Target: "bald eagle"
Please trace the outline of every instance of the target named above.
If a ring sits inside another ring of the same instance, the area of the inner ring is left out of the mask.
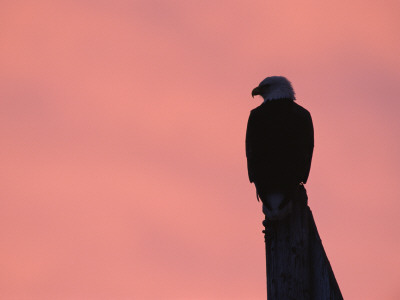
[[[246,152],[249,181],[255,183],[258,194],[263,201],[263,194],[280,192],[285,193],[289,192],[297,187],[302,183],[306,183],[309,175],[314,145],[314,138],[313,125],[310,113],[306,109],[294,102],[295,98],[295,93],[289,80],[281,76],[272,76],[264,79],[257,87],[252,90],[252,96],[260,95],[264,100],[262,104],[251,111],[248,121],[246,135]]]

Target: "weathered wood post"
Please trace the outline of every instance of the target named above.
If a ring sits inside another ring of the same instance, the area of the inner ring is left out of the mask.
[[[288,216],[281,220],[272,221],[267,218],[263,221],[266,247],[267,293],[268,300],[338,300],[343,299],[340,290],[325,252],[313,218],[312,213],[307,204],[307,196],[304,187],[293,198],[293,210]]]

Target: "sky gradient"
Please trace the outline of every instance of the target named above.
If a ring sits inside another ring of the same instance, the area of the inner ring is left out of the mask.
[[[266,299],[265,262],[261,206],[256,202],[254,187],[248,182],[244,146],[245,133],[249,111],[261,103],[261,99],[250,97],[251,90],[268,75],[284,75],[292,82],[299,103],[311,112],[315,130],[315,150],[307,189],[311,208],[326,251],[345,299],[362,300],[382,299],[391,300],[400,299],[400,223],[399,160],[400,144],[399,99],[396,91],[400,85],[400,1],[288,1],[180,1],[116,0],[24,1],[14,0],[0,3],[0,138],[0,179],[0,299],[23,299],[95,300],[160,299],[218,300]]]

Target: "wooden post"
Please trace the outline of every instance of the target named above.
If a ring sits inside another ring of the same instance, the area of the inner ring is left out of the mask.
[[[286,218],[276,221],[270,221],[267,219],[263,220],[266,248],[267,286],[267,300],[339,300],[343,299],[342,295],[325,252],[320,238],[310,209],[307,204],[307,196],[305,190],[293,198],[293,210]]]

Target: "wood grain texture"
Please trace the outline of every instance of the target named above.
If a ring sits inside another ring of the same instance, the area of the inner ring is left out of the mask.
[[[263,223],[265,227],[266,256],[267,274],[267,300],[339,300],[343,298],[318,233],[312,213],[307,203],[307,195],[305,190],[302,186],[299,191],[295,196],[293,200],[293,212],[283,220],[275,221],[270,221],[266,219]]]

